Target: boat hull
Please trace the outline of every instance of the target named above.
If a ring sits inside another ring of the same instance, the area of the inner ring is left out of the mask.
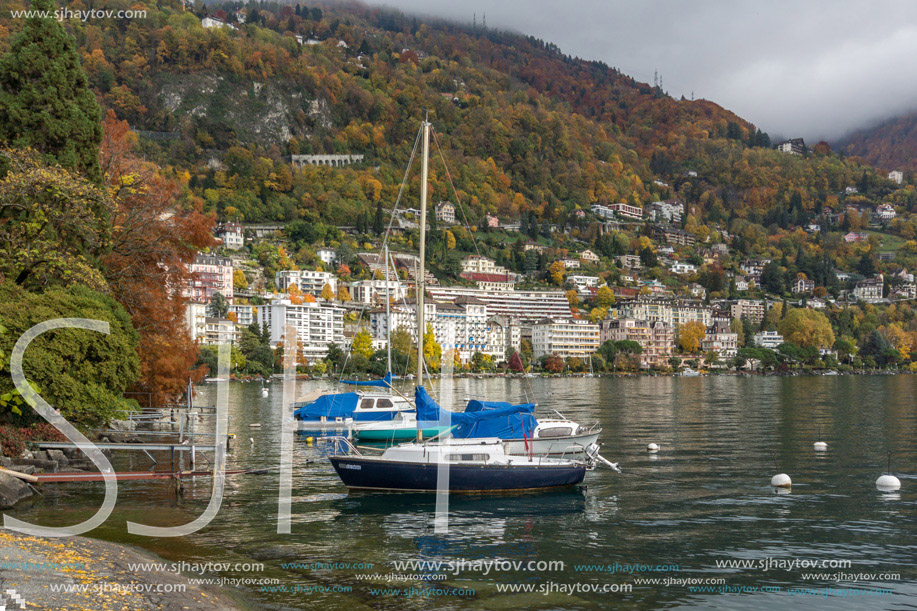
[[[585,450],[597,442],[600,431],[593,433],[561,437],[534,439],[525,440],[519,439],[504,440],[507,454],[516,455],[526,455],[556,457],[564,456],[568,458],[574,458],[583,455]]]
[[[477,464],[473,465],[449,464],[449,492],[513,492],[575,486],[582,482],[587,468],[583,465],[549,465],[541,466],[487,465]],[[438,463],[420,463],[385,461],[363,457],[331,456],[330,461],[346,487],[353,489],[388,491],[436,492],[439,468]]]
[[[416,439],[418,430],[415,426],[408,428],[359,428],[355,429],[353,434],[355,438],[364,441],[402,441]],[[422,429],[422,438],[428,439],[446,432],[450,427],[440,426],[442,427],[430,427]]]

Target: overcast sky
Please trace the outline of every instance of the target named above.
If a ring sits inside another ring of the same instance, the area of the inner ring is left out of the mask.
[[[571,0],[567,2],[535,0],[367,0],[372,4],[392,6],[409,13],[434,15],[470,23],[476,12],[479,26],[486,12],[487,26],[517,30],[557,44],[566,54],[600,60],[650,84],[657,69],[669,95],[711,99],[754,123],[774,137],[805,137],[807,141],[838,138],[849,131],[917,107],[917,1],[854,2],[846,1],[723,0],[719,2],[692,0]]]

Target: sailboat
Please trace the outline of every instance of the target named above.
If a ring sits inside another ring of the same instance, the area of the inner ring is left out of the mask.
[[[425,119],[422,125],[423,141],[419,246],[419,269],[416,294],[417,384],[414,395],[417,422],[415,432],[418,441],[391,446],[378,456],[365,456],[344,437],[335,442],[335,453],[328,458],[344,484],[349,488],[394,491],[435,491],[443,487],[451,491],[470,492],[536,490],[577,485],[583,481],[587,469],[595,466],[591,459],[557,458],[540,456],[508,454],[505,443],[499,437],[447,438],[448,432],[438,435],[435,441],[422,441],[424,422],[420,420],[421,411],[436,405],[423,387],[424,361],[423,344],[425,251],[430,123]],[[477,420],[489,419],[492,415],[481,412]],[[443,425],[439,418],[435,425]],[[446,477],[441,477],[445,468]]]

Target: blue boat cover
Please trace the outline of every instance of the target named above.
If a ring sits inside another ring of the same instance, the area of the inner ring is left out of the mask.
[[[304,421],[318,421],[322,416],[332,420],[339,417],[344,418],[352,417],[358,404],[359,396],[356,392],[323,395],[312,402],[300,407],[294,411],[294,419]]]
[[[417,420],[419,428],[428,428],[436,425],[453,427],[452,436],[458,438],[497,437],[503,439],[516,439],[531,438],[537,421],[533,413],[535,407],[534,403],[515,405],[503,402],[476,402],[489,406],[485,409],[469,410],[462,412],[453,412],[441,408],[429,395],[423,387],[418,386],[415,391],[415,402],[417,409]]]
[[[360,386],[367,386],[388,388],[392,388],[392,377],[391,372],[387,372],[382,380],[361,381],[357,380],[341,380],[340,382],[344,384]]]

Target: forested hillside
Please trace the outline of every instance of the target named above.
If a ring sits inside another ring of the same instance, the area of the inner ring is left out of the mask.
[[[850,155],[859,157],[880,168],[888,170],[900,170],[912,175],[917,168],[917,113],[911,113],[906,115],[887,120],[875,126],[858,130],[842,138],[838,144],[839,148]]]
[[[85,70],[101,102],[143,134],[142,143],[149,158],[174,169],[194,196],[221,216],[256,221],[322,217],[325,222],[352,225],[381,202],[387,208],[393,203],[419,120],[429,108],[460,194],[474,220],[489,212],[511,220],[531,212],[541,222],[564,223],[572,211],[596,203],[626,202],[640,204],[677,195],[693,206],[695,219],[739,217],[764,224],[798,192],[798,208],[814,213],[838,191],[860,179],[864,169],[831,155],[797,159],[772,151],[766,133],[710,101],[673,100],[658,88],[637,81],[604,64],[567,57],[552,44],[520,35],[444,23],[428,23],[388,10],[349,5],[216,4],[185,10],[178,1],[129,5],[148,9],[147,19],[65,21],[77,42]],[[365,155],[366,162],[342,169],[312,168],[293,172],[288,155],[302,153],[348,153]],[[432,198],[453,198],[442,165],[434,164]],[[208,15],[234,24],[233,28],[202,28],[201,18]],[[127,2],[104,2],[105,8],[129,7]],[[695,181],[683,179],[688,171],[698,173]]]

